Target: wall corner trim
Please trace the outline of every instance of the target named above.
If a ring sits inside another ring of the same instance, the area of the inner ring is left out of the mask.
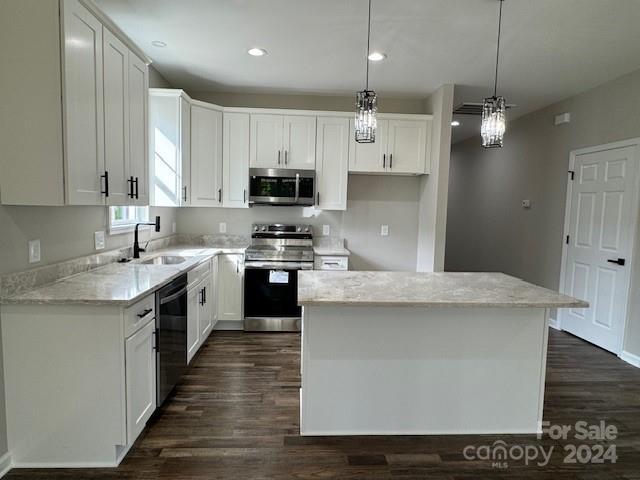
[[[562,331],[559,320],[551,317],[549,319],[549,327],[559,331]]]
[[[640,368],[640,356],[637,355],[626,351],[622,351],[622,352],[619,356],[619,358],[628,363],[638,368]]]
[[[12,458],[10,452],[6,453],[0,457],[0,478],[4,477],[12,468],[13,466],[12,462]]]

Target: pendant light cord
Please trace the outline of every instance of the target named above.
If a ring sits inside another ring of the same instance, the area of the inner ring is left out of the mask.
[[[372,0],[368,0],[368,26],[367,41],[366,64],[366,90],[369,91],[369,63],[370,43],[371,21],[371,6]]]
[[[499,10],[499,18],[498,33],[497,42],[496,65],[495,71],[494,92],[494,97],[498,96],[497,95],[498,73],[499,59],[500,45],[501,31],[502,9],[504,0],[499,0],[500,5]]]

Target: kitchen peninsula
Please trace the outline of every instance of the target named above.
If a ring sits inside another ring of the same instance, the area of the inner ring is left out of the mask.
[[[302,347],[301,435],[363,435],[535,433],[539,431],[543,407],[549,311],[554,308],[588,308],[587,302],[566,296],[500,273],[329,272],[325,271],[304,271],[299,276],[298,302],[303,306]]]

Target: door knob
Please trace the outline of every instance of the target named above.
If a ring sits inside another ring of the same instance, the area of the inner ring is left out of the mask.
[[[617,258],[619,259],[608,259],[607,262],[616,264],[622,266],[626,265],[625,264],[625,259],[621,258]]]

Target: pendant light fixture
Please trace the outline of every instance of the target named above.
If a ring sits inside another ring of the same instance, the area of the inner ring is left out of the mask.
[[[486,148],[498,148],[503,146],[503,139],[506,128],[506,103],[504,97],[497,95],[498,72],[500,45],[501,28],[503,0],[499,0],[499,16],[495,76],[493,96],[484,99],[482,114],[481,134],[482,140],[482,146]]]
[[[366,62],[366,85],[365,90],[357,92],[356,97],[355,128],[355,140],[359,143],[374,143],[377,125],[376,117],[377,109],[377,98],[376,94],[373,90],[369,90],[369,66],[370,44],[371,18],[371,0],[368,0],[368,24]]]

